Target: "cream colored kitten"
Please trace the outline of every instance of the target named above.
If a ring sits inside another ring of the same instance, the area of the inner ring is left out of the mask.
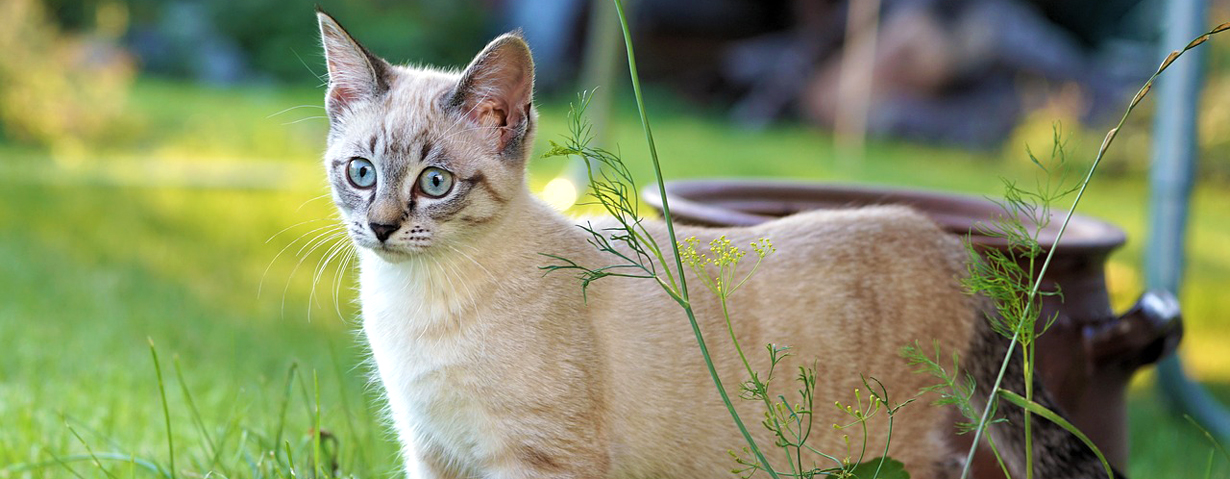
[[[532,104],[533,64],[527,44],[514,33],[494,39],[462,73],[394,66],[364,50],[331,16],[318,13],[330,78],[326,102],[330,126],[325,162],[337,206],[360,253],[363,325],[400,439],[410,478],[727,478],[735,465],[727,451],[744,445],[706,372],[691,329],[680,308],[652,281],[611,277],[591,284],[586,302],[576,279],[566,274],[541,274],[548,252],[597,268],[611,261],[588,244],[583,230],[529,194],[524,173],[537,118]],[[752,228],[715,229],[681,228],[680,238],[694,235],[703,242],[724,234],[736,244],[771,237],[778,249],[731,302],[737,332],[743,345],[790,344],[796,354],[779,369],[789,375],[815,360],[818,376],[814,446],[844,458],[847,450],[841,434],[829,426],[848,419],[828,404],[851,401],[863,373],[881,380],[900,402],[934,380],[912,372],[896,353],[906,343],[939,341],[945,351],[959,351],[982,385],[995,375],[1004,346],[979,318],[978,301],[961,293],[956,278],[964,271],[963,250],[954,239],[909,208],[882,207],[800,214]],[[915,479],[952,477],[958,461],[948,441],[953,424],[948,410],[917,403],[900,411],[889,455],[903,461]],[[1040,452],[1039,477],[1096,477],[1096,460],[1056,429],[1039,424],[1035,437]],[[699,323],[711,343],[718,372],[734,397],[745,374],[727,340],[721,312],[711,295],[699,291],[692,296]],[[762,415],[759,403],[736,401],[762,448],[775,455],[772,436],[757,424]],[[883,413],[871,423],[870,451],[882,450],[886,437]],[[995,438],[1004,450],[1021,450],[1012,427],[998,427]],[[668,241],[660,224],[649,225],[661,245]],[[765,371],[767,358],[756,353],[754,366]]]

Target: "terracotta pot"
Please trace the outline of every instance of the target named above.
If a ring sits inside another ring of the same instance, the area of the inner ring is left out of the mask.
[[[1130,310],[1120,315],[1112,312],[1106,288],[1104,267],[1108,254],[1126,241],[1123,231],[1107,222],[1075,214],[1060,243],[1043,281],[1043,289],[1061,288],[1064,298],[1048,297],[1043,301],[1043,317],[1058,314],[1053,326],[1038,340],[1037,364],[1040,376],[1067,416],[1095,442],[1113,464],[1122,469],[1127,463],[1125,388],[1133,372],[1173,352],[1183,334],[1177,300],[1167,292],[1147,291]],[[904,204],[918,209],[955,236],[977,231],[976,224],[1002,215],[1000,207],[987,199],[932,192],[834,184],[748,180],[711,179],[666,182],[666,191],[675,221],[712,226],[749,226],[804,210],[853,207],[882,204]],[[978,456],[974,476],[982,478],[1003,477],[988,451]],[[1051,224],[1039,235],[1045,249],[1051,249],[1065,212],[1057,211]],[[1003,239],[974,234],[970,238],[979,248],[1005,248]],[[642,191],[646,202],[661,211],[661,199],[656,185]],[[967,448],[970,438],[962,438]]]

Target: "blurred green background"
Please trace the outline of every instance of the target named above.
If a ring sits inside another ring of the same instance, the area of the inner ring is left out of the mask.
[[[290,477],[292,464],[320,463],[344,476],[391,477],[399,470],[395,442],[385,425],[356,326],[354,267],[333,254],[341,238],[319,235],[334,216],[318,160],[327,127],[322,107],[322,65],[310,2],[4,0],[0,10],[0,181],[0,477],[148,477],[151,469],[172,467],[188,477]],[[737,176],[846,181],[998,195],[1001,179],[1033,179],[1025,147],[1047,152],[1055,122],[1062,123],[1076,167],[1087,165],[1103,136],[1102,125],[1086,125],[1060,93],[1024,109],[1002,141],[972,149],[872,136],[856,161],[840,160],[831,134],[795,116],[748,129],[726,119],[726,102],[699,102],[667,74],[659,74],[647,98],[666,177]],[[1230,207],[1230,41],[1215,38],[1207,47],[1208,76],[1200,113],[1202,168],[1193,198],[1187,271],[1181,298],[1187,329],[1180,352],[1191,374],[1230,401]],[[325,4],[374,52],[395,61],[460,66],[504,25],[504,2],[370,1]],[[1127,230],[1130,242],[1110,259],[1108,282],[1116,309],[1126,308],[1142,292],[1150,118],[1148,101],[1121,134],[1089,191],[1082,212],[1112,221]],[[1210,448],[1194,427],[1166,412],[1146,370],[1133,384],[1130,407],[1132,461],[1127,472],[1133,477],[1202,477]],[[620,75],[599,91],[613,102],[606,143],[618,146],[643,185],[652,178],[638,121]],[[578,88],[576,80],[541,94],[538,157],[547,141],[566,133],[567,101]],[[566,161],[534,159],[529,169],[535,191],[567,170]],[[322,458],[309,455],[318,413],[326,437]],[[174,448],[169,448],[159,384],[167,397]],[[1214,5],[1210,23],[1230,19],[1223,1]],[[151,357],[151,340],[161,360],[161,382]],[[1230,470],[1220,459],[1214,477]]]

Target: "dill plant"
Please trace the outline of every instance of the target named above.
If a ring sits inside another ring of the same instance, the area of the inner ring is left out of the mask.
[[[583,160],[587,168],[588,194],[594,204],[599,205],[617,222],[616,226],[599,228],[590,223],[580,226],[589,236],[589,243],[615,260],[614,264],[597,267],[582,265],[570,259],[553,254],[541,253],[560,263],[540,267],[547,273],[572,270],[582,283],[582,291],[586,291],[590,283],[606,277],[653,279],[685,311],[710,376],[735,424],[743,436],[751,453],[759,464],[769,464],[737,412],[717,373],[691,304],[683,271],[683,264],[668,208],[664,200],[664,216],[667,223],[671,251],[675,260],[675,269],[670,267],[662,248],[644,226],[635,194],[635,181],[619,156],[607,150],[591,146],[592,130],[584,118],[584,112],[592,98],[592,93],[582,93],[569,110],[570,135],[564,143],[550,142],[551,148],[543,156],[577,156]],[[645,120],[632,50],[629,42],[628,52],[638,106]],[[657,176],[661,179],[656,154],[647,123],[644,123]],[[772,468],[765,468],[774,479],[781,478]],[[621,22],[626,23],[620,6]]]
[[[969,257],[966,274],[960,281],[967,294],[984,296],[991,300],[997,314],[986,315],[992,330],[1020,344],[1024,365],[1022,378],[1026,385],[1025,400],[1032,402],[1036,339],[1052,325],[1057,316],[1042,317],[1041,299],[1046,296],[1063,296],[1058,288],[1050,292],[1034,288],[1040,284],[1041,275],[1036,266],[1045,251],[1040,241],[1041,233],[1051,225],[1053,204],[1076,191],[1077,186],[1069,186],[1064,140],[1058,126],[1055,126],[1050,160],[1041,160],[1027,147],[1027,156],[1038,169],[1034,188],[1028,189],[1003,178],[1004,198],[993,200],[1002,211],[986,222],[976,224],[971,234],[1002,240],[1005,246],[1001,248],[979,248],[968,236],[962,241]],[[942,382],[923,390],[939,393],[935,405],[953,405],[968,422],[957,423],[958,434],[979,430],[979,414],[972,405],[975,384],[972,376],[960,372],[958,355],[953,353],[951,369],[946,367],[938,343],[933,343],[934,357],[927,355],[916,342],[902,348],[900,353],[917,372],[930,374]],[[1032,464],[1032,412],[1027,408],[1024,413],[1025,451],[1026,464]],[[1010,477],[997,445],[988,437],[988,444],[1005,476]],[[996,403],[991,401],[988,417],[994,417]],[[994,418],[989,424],[1003,421]]]
[[[854,391],[855,402],[848,406],[835,401],[834,406],[851,419],[846,424],[833,424],[835,431],[858,428],[863,438],[856,458],[848,434],[842,436],[848,449],[843,459],[819,450],[808,444],[814,425],[816,375],[814,362],[811,367],[799,366],[796,377],[798,401],[792,403],[785,395],[770,393],[770,386],[780,363],[792,354],[789,347],[770,343],[765,346],[769,359],[769,368],[763,375],[751,366],[733,328],[729,300],[757,271],[765,258],[776,250],[769,238],[762,238],[751,242],[749,248],[755,253],[755,262],[749,271],[740,275],[737,267],[747,253],[723,235],[709,242],[707,252],[701,249],[699,240],[692,236],[678,244],[684,262],[697,278],[718,300],[730,340],[749,379],[740,384],[740,399],[762,403],[764,410],[761,425],[774,434],[774,446],[780,448],[788,459],[789,471],[773,471],[791,477],[809,478],[823,476],[844,478],[863,477],[908,477],[900,463],[888,457],[894,414],[907,403],[892,404],[882,383],[872,378],[880,392],[868,394],[865,399],[860,389]],[[888,437],[882,456],[866,462],[868,432],[867,421],[882,413],[888,416]],[[769,472],[772,467],[746,454],[742,456],[731,451],[737,466],[732,472],[746,478],[761,470]],[[833,462],[832,467],[822,467],[804,460],[814,454]],[[874,390],[865,378],[864,385],[868,391]]]
[[[888,457],[888,441],[881,456],[867,460],[867,422],[882,413],[888,416],[888,437],[891,442],[893,415],[908,402],[897,404],[890,402],[887,390],[874,378],[864,379],[867,395],[856,388],[854,404],[844,405],[837,401],[834,406],[851,419],[845,424],[833,424],[834,430],[858,429],[862,437],[857,455],[847,433],[844,437],[848,449],[844,459],[824,452],[808,444],[814,426],[816,367],[800,367],[795,378],[798,385],[796,402],[769,390],[781,362],[791,355],[789,347],[768,343],[769,369],[763,373],[753,368],[733,329],[729,299],[756,273],[764,259],[776,251],[771,239],[761,238],[748,245],[756,260],[750,270],[742,273],[737,268],[748,252],[722,236],[711,241],[706,250],[694,236],[673,243],[668,251],[646,229],[636,196],[636,182],[618,154],[591,145],[593,134],[584,114],[594,94],[583,91],[568,112],[569,136],[561,142],[551,141],[545,156],[581,157],[587,168],[589,204],[601,207],[616,223],[604,228],[588,223],[581,225],[591,245],[614,260],[610,265],[592,267],[558,255],[541,253],[557,262],[540,267],[546,273],[570,271],[581,281],[583,294],[593,282],[608,277],[652,279],[686,312],[711,377],[729,413],[747,442],[742,454],[730,451],[736,465],[731,472],[746,478],[761,470],[773,477],[899,478],[909,478],[901,463]],[[699,328],[686,287],[683,267],[691,270],[697,280],[718,299],[730,340],[737,353],[748,379],[740,384],[740,399],[762,403],[764,409],[761,425],[774,434],[774,444],[790,458],[786,469],[774,468],[748,430],[716,372],[707,343]],[[827,468],[804,460],[814,454],[833,462]],[[676,268],[671,268],[666,255],[676,257]]]
[[[1100,460],[1108,476],[1113,479],[1114,473],[1103,454],[1087,436],[1056,413],[1033,401],[1034,340],[1049,327],[1055,317],[1047,318],[1039,329],[1041,296],[1060,295],[1060,291],[1042,291],[1041,284],[1056,248],[1043,251],[1038,242],[1039,233],[1052,221],[1051,204],[1075,192],[1072,203],[1055,236],[1053,244],[1058,245],[1092,178],[1105,154],[1129,116],[1150,91],[1156,79],[1176,60],[1186,52],[1204,43],[1214,35],[1230,30],[1229,22],[1219,25],[1192,40],[1184,48],[1170,52],[1156,70],[1132,98],[1116,126],[1107,132],[1092,163],[1081,182],[1069,188],[1063,186],[1063,174],[1055,170],[1053,165],[1062,165],[1064,144],[1056,128],[1051,165],[1043,164],[1027,149],[1030,160],[1041,169],[1036,190],[1025,190],[1005,180],[1005,199],[998,202],[1004,214],[977,228],[978,234],[1005,239],[1009,245],[1003,250],[976,250],[967,239],[966,246],[971,259],[967,277],[962,282],[968,292],[985,295],[994,302],[998,316],[988,316],[992,329],[1011,340],[983,412],[973,411],[971,400],[974,393],[972,378],[958,374],[956,355],[951,373],[941,365],[938,346],[934,360],[922,352],[917,344],[905,346],[900,353],[921,372],[928,373],[944,381],[930,388],[941,393],[940,403],[955,405],[965,417],[973,421],[974,440],[966,457],[961,479],[969,477],[974,454],[986,427],[997,421],[992,419],[999,398],[1024,409],[1026,479],[1033,479],[1032,415],[1037,415],[1055,423],[1073,434],[1090,448]],[[999,387],[1018,344],[1022,352],[1026,396]],[[1006,477],[1010,477],[994,444],[989,443]],[[969,422],[957,425],[964,432],[971,430]],[[1041,266],[1035,271],[1034,265],[1040,258]],[[1058,172],[1060,181],[1052,181]]]
[[[593,92],[582,92],[568,110],[569,136],[562,142],[551,141],[546,157],[580,157],[586,166],[590,204],[600,206],[617,224],[602,229],[590,223],[582,225],[590,244],[613,259],[615,263],[594,268],[554,254],[542,254],[558,262],[540,267],[546,273],[572,271],[582,283],[583,295],[591,283],[606,277],[653,279],[685,312],[710,376],[728,412],[746,442],[745,455],[730,452],[737,465],[731,472],[747,478],[762,470],[774,479],[784,477],[807,478],[822,476],[845,478],[909,478],[901,463],[887,457],[888,442],[881,457],[865,462],[868,420],[878,414],[887,414],[890,440],[894,415],[904,404],[891,404],[884,386],[873,379],[881,390],[864,398],[856,389],[854,405],[834,404],[852,419],[847,425],[835,424],[837,431],[859,426],[864,436],[857,461],[853,459],[848,435],[844,436],[848,450],[844,460],[822,452],[807,444],[813,425],[815,368],[801,367],[797,377],[799,402],[793,403],[783,395],[772,396],[768,387],[778,364],[790,355],[788,347],[767,344],[771,367],[763,376],[752,368],[732,329],[727,299],[753,275],[763,259],[775,250],[767,237],[749,244],[756,255],[756,264],[746,275],[738,276],[735,268],[746,253],[723,236],[711,242],[708,254],[699,250],[697,239],[677,240],[657,153],[640,88],[635,56],[622,2],[613,0],[623,30],[632,86],[661,197],[669,250],[665,250],[645,227],[639,209],[634,178],[618,154],[592,145],[593,133],[584,116]],[[743,422],[716,371],[707,344],[695,316],[687,286],[685,262],[705,287],[718,297],[731,340],[750,379],[740,384],[741,399],[761,402],[765,408],[763,425],[775,435],[774,445],[783,449],[790,458],[788,471],[773,468]],[[817,454],[836,463],[832,468],[803,463],[804,452]],[[709,275],[708,265],[717,269],[717,276]],[[675,261],[673,269],[667,258],[668,251]]]

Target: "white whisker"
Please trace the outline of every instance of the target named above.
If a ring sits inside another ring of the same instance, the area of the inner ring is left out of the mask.
[[[314,269],[312,282],[308,300],[307,317],[309,322],[311,321],[312,305],[314,301],[317,307],[321,307],[315,294],[317,285],[319,280],[327,269],[328,264],[342,251],[347,243],[347,241],[339,241],[327,249],[322,258]]]
[[[326,193],[321,195],[307,200],[302,203],[295,211],[297,214],[305,206],[309,203],[326,197],[331,196],[332,193]],[[335,212],[330,218],[320,218],[323,219],[335,219],[342,220]]]
[[[263,290],[263,283],[272,266],[284,252],[302,239],[308,235],[320,230],[333,227],[333,229],[321,233],[308,242],[314,240],[321,235],[330,233],[336,231],[345,229],[345,225],[336,224],[332,224],[310,230],[302,234],[282,248],[269,263],[265,269],[258,285],[258,293],[257,297],[260,298]]]
[[[281,126],[285,126],[299,123],[305,121],[309,120],[324,119],[328,118],[325,116],[312,116],[308,117],[302,118],[301,119],[284,123]]]
[[[285,301],[292,279],[307,257],[313,252],[332,241],[347,236],[345,231],[331,233],[327,235],[323,234],[319,235],[311,244],[311,248],[307,250],[307,254],[300,256],[299,252],[295,255],[301,257],[288,277],[283,293],[281,304],[281,312],[283,319],[285,316]],[[301,248],[300,253],[303,251]]]
[[[289,230],[301,225],[314,222],[321,221],[325,221],[331,218],[316,218],[303,221],[287,227],[279,231],[268,238],[263,244],[267,244],[275,238]]]
[[[320,105],[299,105],[290,107],[269,115],[265,118],[268,119],[296,109],[305,108],[318,108],[323,110],[325,108]]]
[[[340,309],[340,288],[344,279],[349,272],[351,262],[355,256],[355,251],[352,243],[349,248],[346,249],[346,253],[341,261],[338,269],[335,275],[334,282],[333,295],[335,310],[339,318],[345,320]]]

